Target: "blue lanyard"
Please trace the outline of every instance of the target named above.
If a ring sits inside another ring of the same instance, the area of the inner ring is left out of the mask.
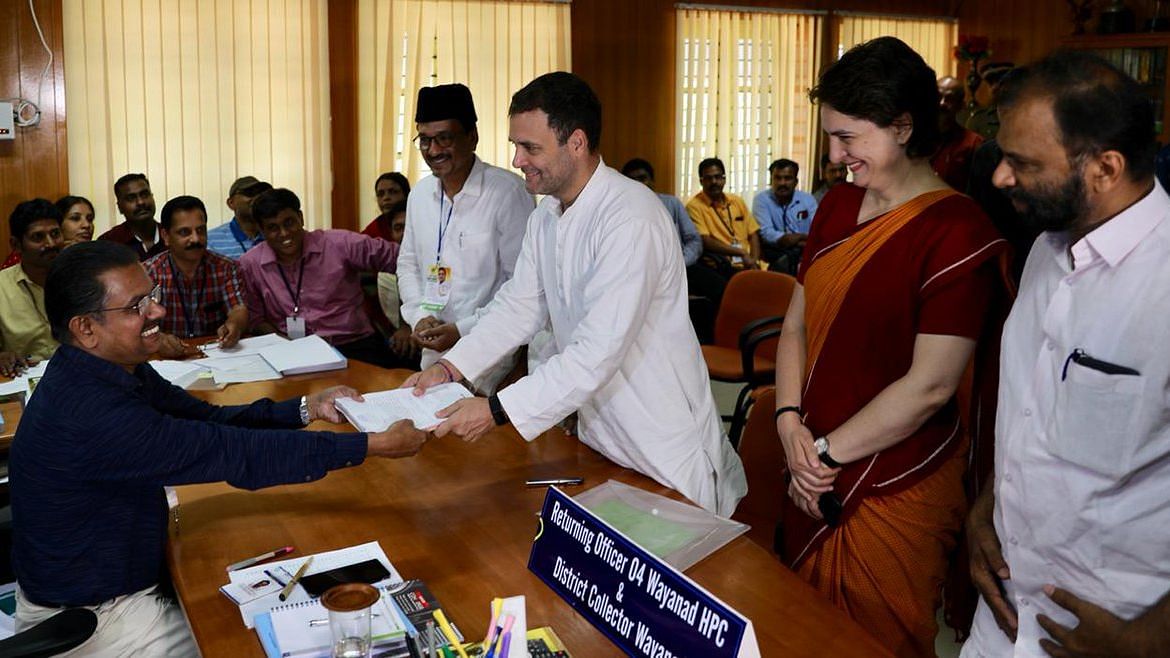
[[[441,253],[444,238],[450,223],[454,208],[454,202],[452,202],[451,209],[448,211],[445,223],[443,217],[443,202],[445,198],[445,194],[440,185],[439,231],[438,236],[438,243],[436,257],[436,263],[441,262]]]

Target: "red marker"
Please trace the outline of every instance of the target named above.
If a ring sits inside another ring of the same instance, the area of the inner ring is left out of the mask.
[[[226,569],[229,572],[249,567],[255,564],[287,554],[295,550],[294,546],[286,546],[276,550],[229,565]]]

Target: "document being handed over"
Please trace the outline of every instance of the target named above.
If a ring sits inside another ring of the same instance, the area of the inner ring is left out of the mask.
[[[363,394],[364,400],[360,402],[351,398],[338,398],[335,402],[336,407],[354,427],[363,432],[382,432],[400,419],[410,419],[419,430],[432,429],[443,421],[434,414],[461,399],[474,397],[465,387],[457,383],[448,383],[432,387],[421,396],[415,396],[411,387]]]

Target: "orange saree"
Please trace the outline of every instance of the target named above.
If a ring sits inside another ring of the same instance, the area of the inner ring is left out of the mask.
[[[917,334],[957,335],[977,339],[984,333],[988,311],[1000,293],[998,262],[1008,247],[973,201],[949,190],[924,194],[860,226],[855,221],[865,191],[850,185],[827,195],[813,226],[799,275],[806,290],[807,357],[802,403],[806,424],[815,436],[824,436],[841,425],[909,369]],[[833,487],[844,508],[839,528],[807,516],[786,500],[782,523],[781,554],[795,570],[901,656],[933,655],[936,609],[949,553],[954,547],[967,505],[962,483],[970,444],[960,425],[957,402],[952,399],[909,437],[888,449],[844,466]]]

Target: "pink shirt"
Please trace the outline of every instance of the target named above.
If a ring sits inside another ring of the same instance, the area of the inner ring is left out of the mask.
[[[239,265],[245,280],[245,297],[252,327],[264,322],[272,323],[282,333],[287,333],[286,318],[293,313],[298,286],[300,290],[298,316],[305,319],[307,333],[316,334],[333,344],[343,344],[369,335],[375,330],[363,309],[359,274],[368,271],[395,272],[399,245],[346,230],[317,230],[305,233],[302,259],[290,266],[281,266],[268,243],[261,243],[240,257]]]

